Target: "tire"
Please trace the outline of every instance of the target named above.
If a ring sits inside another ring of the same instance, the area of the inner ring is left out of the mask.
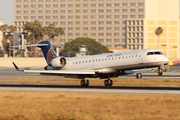
[[[139,79],[139,75],[137,74],[136,73],[136,78]]]
[[[162,72],[158,72],[158,75],[161,76],[164,74]]]
[[[81,80],[80,84],[82,85],[80,86],[85,86],[85,80]]]
[[[142,78],[142,74],[140,72],[139,77],[141,80]]]
[[[109,86],[112,86],[113,85],[113,81],[111,79],[110,82]]]
[[[143,78],[142,77],[142,75],[143,74],[140,73],[136,74],[136,78],[139,79]]]
[[[107,88],[108,84],[108,80],[105,80],[104,83],[104,84]]]
[[[89,80],[86,80],[86,82],[84,81],[85,82],[85,86],[89,86]]]

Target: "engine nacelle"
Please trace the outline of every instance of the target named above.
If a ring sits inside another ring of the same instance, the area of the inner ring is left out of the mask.
[[[66,63],[66,59],[63,57],[58,57],[56,58],[55,58],[51,61],[49,65],[55,68],[63,67]]]

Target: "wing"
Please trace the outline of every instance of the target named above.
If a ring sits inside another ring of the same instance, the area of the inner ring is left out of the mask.
[[[77,75],[80,74],[78,75],[87,74],[95,74],[95,71],[93,70],[19,70],[18,66],[13,62],[12,62],[14,66],[17,71],[29,72],[33,73],[48,74],[56,74],[65,75],[70,74]]]
[[[78,74],[76,75],[81,74],[95,74],[95,71],[93,70],[24,70],[24,72],[30,72],[44,74],[59,74],[63,75],[68,74]]]
[[[140,70],[125,70],[126,75],[127,74],[140,73],[152,71],[152,69],[142,69]]]

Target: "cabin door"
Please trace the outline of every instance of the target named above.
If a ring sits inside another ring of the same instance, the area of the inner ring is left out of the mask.
[[[92,66],[90,66],[92,70],[93,68],[94,70],[95,62],[95,58],[93,58],[90,65]]]
[[[143,64],[143,57],[141,52],[139,52],[138,55],[138,62],[139,64]]]

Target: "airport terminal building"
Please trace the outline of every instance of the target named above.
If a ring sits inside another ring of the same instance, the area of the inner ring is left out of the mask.
[[[22,26],[27,22],[33,22],[37,19],[43,26],[47,26],[51,23],[54,23],[57,27],[61,27],[65,30],[65,34],[55,39],[54,44],[63,46],[65,42],[69,42],[73,40],[78,37],[89,37],[95,39],[99,42],[108,47],[118,47],[132,49],[152,48],[156,48],[160,50],[164,53],[170,58],[180,58],[179,47],[179,0],[15,0],[14,15],[14,25],[17,26],[17,33],[23,32]],[[163,33],[158,37],[156,36],[155,31],[158,27],[163,28]]]

